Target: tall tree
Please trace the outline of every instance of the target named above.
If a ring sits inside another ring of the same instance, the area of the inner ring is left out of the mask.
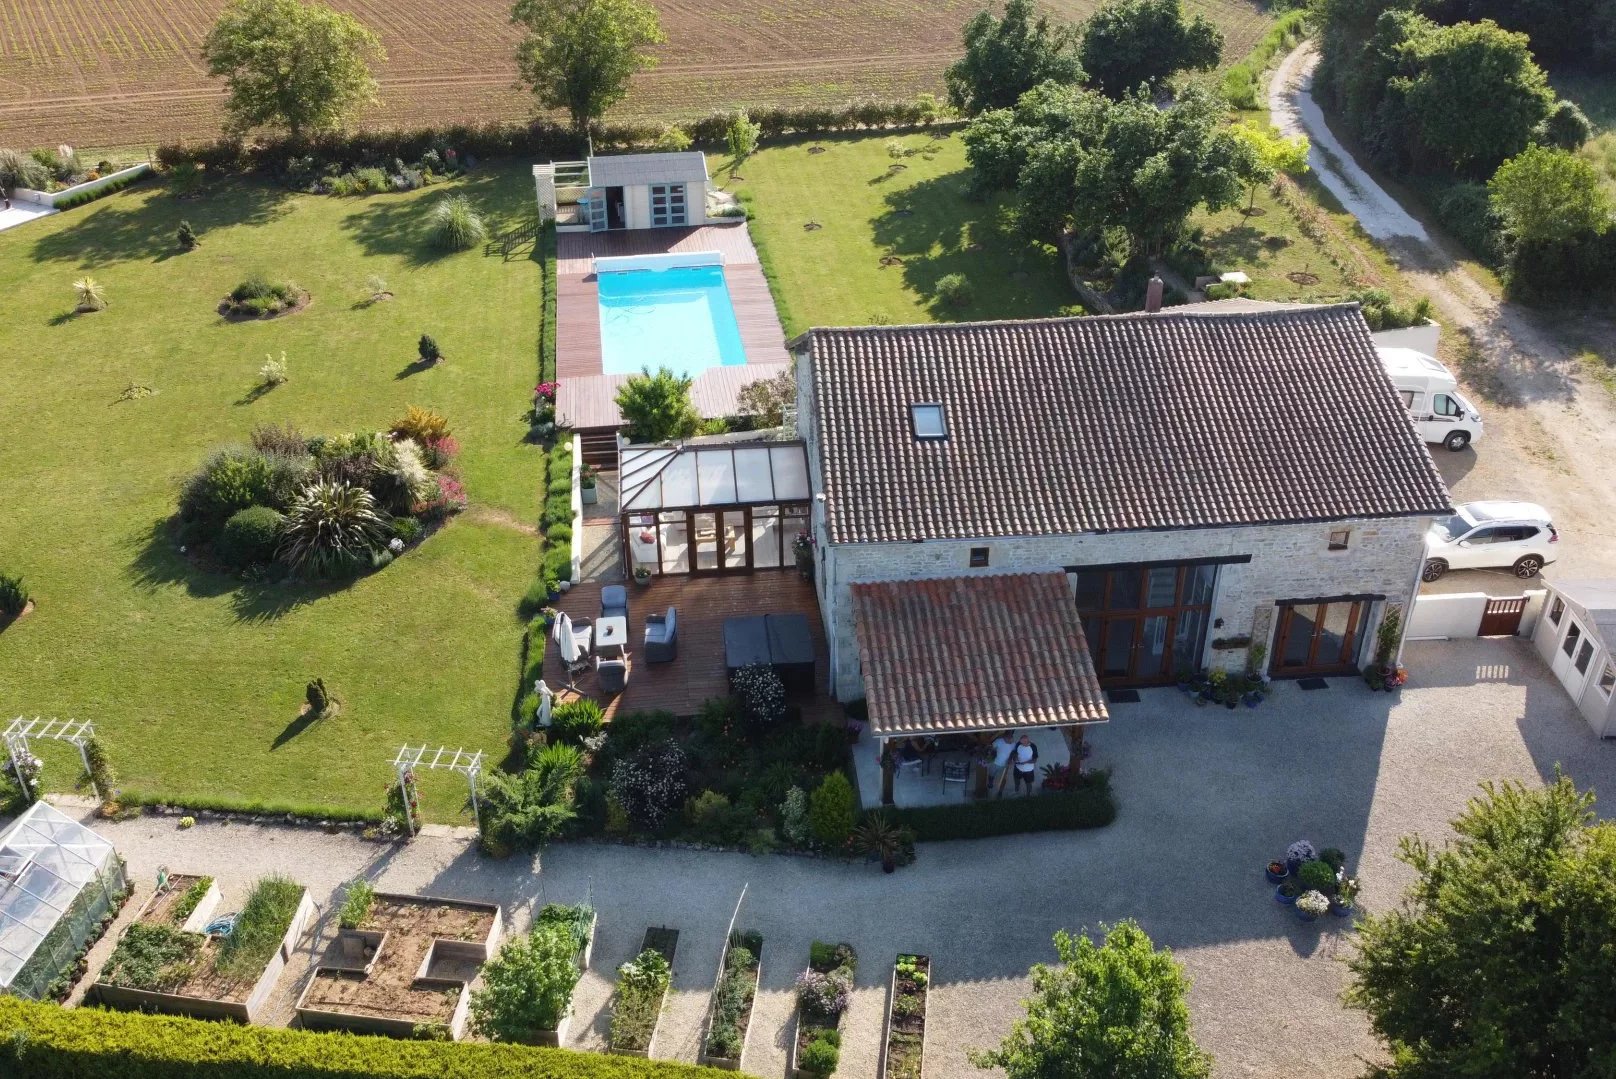
[[[1403,839],[1399,856],[1417,875],[1400,908],[1361,921],[1348,1001],[1368,1012],[1372,1028],[1392,1049],[1393,1063],[1378,1074],[1388,1079],[1606,1079],[1616,1073],[1616,961],[1616,823],[1594,821],[1592,793],[1581,793],[1562,775],[1548,789],[1529,789],[1519,783],[1487,784],[1452,826],[1458,838],[1440,850],[1413,836]]]
[[[1531,243],[1564,243],[1580,237],[1604,232],[1611,226],[1611,199],[1604,189],[1600,172],[1589,162],[1565,150],[1534,146],[1501,165],[1489,183],[1490,202],[1517,239]]]
[[[229,93],[226,103],[227,130],[239,134],[259,127],[284,128],[294,139],[339,129],[362,106],[376,101],[377,86],[369,64],[386,59],[378,38],[358,20],[317,3],[294,0],[235,0],[219,17],[203,43],[202,54],[211,75],[225,77]]]
[[[574,131],[582,135],[614,105],[625,97],[632,75],[654,67],[657,61],[646,49],[665,40],[655,8],[638,0],[516,0],[511,19],[527,31],[517,50],[518,73],[544,108],[567,110]]]
[[[1250,172],[1248,176],[1250,187],[1249,211],[1254,207],[1256,191],[1261,184],[1270,182],[1280,173],[1301,173],[1308,170],[1309,139],[1304,135],[1285,137],[1267,125],[1248,122],[1239,124],[1232,128],[1233,133],[1246,144],[1251,156]]]
[[[1491,21],[1441,27],[1419,18],[1401,51],[1411,75],[1393,80],[1392,89],[1405,96],[1409,114],[1423,144],[1457,171],[1485,175],[1529,144],[1535,128],[1548,116],[1555,102],[1544,73],[1533,60],[1526,35],[1503,30]]]
[[[1079,56],[1091,86],[1116,99],[1144,86],[1153,90],[1177,72],[1185,70],[1210,70],[1218,65],[1224,41],[1221,31],[1201,14],[1186,20],[1179,0],[1113,0],[1094,14],[1084,28]]]
[[[1068,84],[1078,83],[1085,77],[1076,56],[1078,38],[1074,27],[1051,22],[1047,14],[1039,12],[1033,0],[1007,0],[1003,18],[995,18],[988,10],[975,14],[963,28],[965,55],[946,70],[945,79],[950,102],[956,109],[972,115],[991,109],[1012,107],[1026,91],[1046,81]]]
[[[1073,937],[1061,930],[1054,938],[1060,966],[1037,965],[1032,968],[1032,997],[1025,1002],[1027,1017],[1018,1021],[996,1050],[971,1052],[970,1060],[980,1068],[1002,1068],[1011,1079],[1204,1079],[1210,1074],[1211,1057],[1197,1047],[1189,1031],[1189,1014],[1185,999],[1189,980],[1168,951],[1158,951],[1138,924],[1130,920],[1109,928],[1101,945],[1084,935]]]

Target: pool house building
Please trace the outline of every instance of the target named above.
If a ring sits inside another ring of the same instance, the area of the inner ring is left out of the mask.
[[[541,221],[555,220],[559,232],[606,232],[700,226],[706,223],[706,204],[709,179],[704,153],[693,152],[593,155],[582,161],[549,162],[532,166]]]

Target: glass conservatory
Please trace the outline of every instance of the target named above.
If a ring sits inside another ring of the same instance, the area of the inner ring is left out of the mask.
[[[793,541],[808,529],[810,486],[805,446],[801,441],[778,442],[718,442],[669,446],[625,446],[620,453],[621,529],[633,568],[643,568],[654,574],[725,574],[794,566]]]
[[[58,978],[68,973],[82,949],[100,929],[102,918],[113,909],[128,886],[123,862],[109,841],[42,801],[32,804],[0,838],[0,990],[31,999],[45,999]]]

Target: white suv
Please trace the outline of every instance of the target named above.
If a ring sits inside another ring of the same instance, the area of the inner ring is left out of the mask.
[[[1457,506],[1455,515],[1434,521],[1427,534],[1422,579],[1427,582],[1436,581],[1450,569],[1509,568],[1519,578],[1528,579],[1536,576],[1545,565],[1553,561],[1551,545],[1558,541],[1558,534],[1546,510],[1535,504],[1523,502],[1477,502]]]

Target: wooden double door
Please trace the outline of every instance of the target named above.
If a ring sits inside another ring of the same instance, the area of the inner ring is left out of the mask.
[[[1369,621],[1372,601],[1364,598],[1280,603],[1270,666],[1270,675],[1281,677],[1352,673],[1358,670],[1363,635]]]
[[[1179,672],[1200,669],[1218,567],[1208,562],[1124,565],[1071,571],[1080,618],[1100,682],[1107,687],[1160,685],[1171,682]]]

